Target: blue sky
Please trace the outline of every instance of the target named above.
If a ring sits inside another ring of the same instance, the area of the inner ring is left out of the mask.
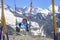
[[[34,7],[47,8],[51,5],[51,0],[32,0],[33,4],[32,3],[33,7]],[[22,7],[26,6],[29,7],[30,6],[29,3],[30,5],[30,0],[16,0],[16,3],[17,7],[21,8]],[[14,0],[4,0],[4,4],[8,4],[10,7],[14,8]],[[55,5],[60,6],[60,0],[55,0]]]

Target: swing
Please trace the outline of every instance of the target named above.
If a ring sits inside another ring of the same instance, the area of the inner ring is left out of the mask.
[[[16,18],[16,32],[21,33],[21,28],[17,27],[17,18],[15,14],[14,15]],[[26,28],[26,32],[29,32],[30,31],[30,26],[28,27],[27,25]],[[14,0],[14,7],[15,5],[14,9],[15,7],[15,12],[13,13],[16,13],[16,0]],[[30,15],[32,12],[32,0],[31,1],[30,5],[31,3],[30,8],[31,6],[30,11]],[[19,24],[20,27],[22,24]],[[24,17],[26,16],[24,15],[23,15]],[[30,22],[29,25],[31,22],[30,20]],[[26,18],[26,20],[27,20],[27,19]]]
[[[21,35],[22,34],[28,35],[27,34],[29,31],[28,27],[29,28],[28,26],[27,19],[25,16],[23,19],[23,22],[19,23],[20,31]],[[25,22],[27,23],[24,23]]]
[[[17,27],[17,18],[15,14],[14,15],[16,18],[16,34],[22,33],[21,32],[21,28]],[[16,13],[16,0],[14,2],[15,8],[15,12],[13,13]],[[28,32],[28,28],[27,26],[27,30]],[[21,26],[21,24],[18,25]],[[24,17],[25,17],[25,16],[24,15]]]
[[[31,20],[30,21],[29,23],[30,25],[28,25],[26,27],[26,31],[21,31],[20,29],[20,33],[25,34],[23,33],[30,34],[31,32],[30,30],[31,28],[30,29],[31,25],[30,27],[31,23]],[[30,18],[31,18],[32,10],[32,0],[31,0],[30,5]],[[24,15],[23,20],[26,20],[27,22],[27,19],[24,14],[23,17]],[[22,24],[19,24],[20,27]]]

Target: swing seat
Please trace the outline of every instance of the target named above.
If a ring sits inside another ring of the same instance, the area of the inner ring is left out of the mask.
[[[20,35],[23,36],[24,35],[25,36],[30,34],[32,32],[27,31],[24,29],[20,29]]]
[[[20,29],[20,34],[26,35],[26,30],[22,29]]]

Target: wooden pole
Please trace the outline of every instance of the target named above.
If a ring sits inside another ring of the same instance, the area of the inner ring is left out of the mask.
[[[9,40],[8,33],[8,31],[6,27],[6,22],[4,12],[4,0],[1,0],[2,9],[2,13],[1,20],[2,32],[3,40],[5,40],[5,34],[7,38],[7,40]]]
[[[56,20],[55,11],[54,4],[54,0],[52,0],[52,15],[53,19],[51,20],[53,20],[53,24],[54,34],[54,40],[58,40],[57,31]]]

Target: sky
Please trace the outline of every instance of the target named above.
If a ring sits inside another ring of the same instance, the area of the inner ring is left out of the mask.
[[[48,8],[51,4],[52,2],[51,1],[53,0],[32,0],[33,4],[32,2],[33,7],[37,7],[44,8]],[[30,5],[30,0],[16,0],[16,6],[20,8],[23,8],[25,6],[29,7]],[[4,0],[4,4],[8,5],[13,8],[14,8],[14,0]],[[55,0],[55,5],[60,6],[60,0]]]

